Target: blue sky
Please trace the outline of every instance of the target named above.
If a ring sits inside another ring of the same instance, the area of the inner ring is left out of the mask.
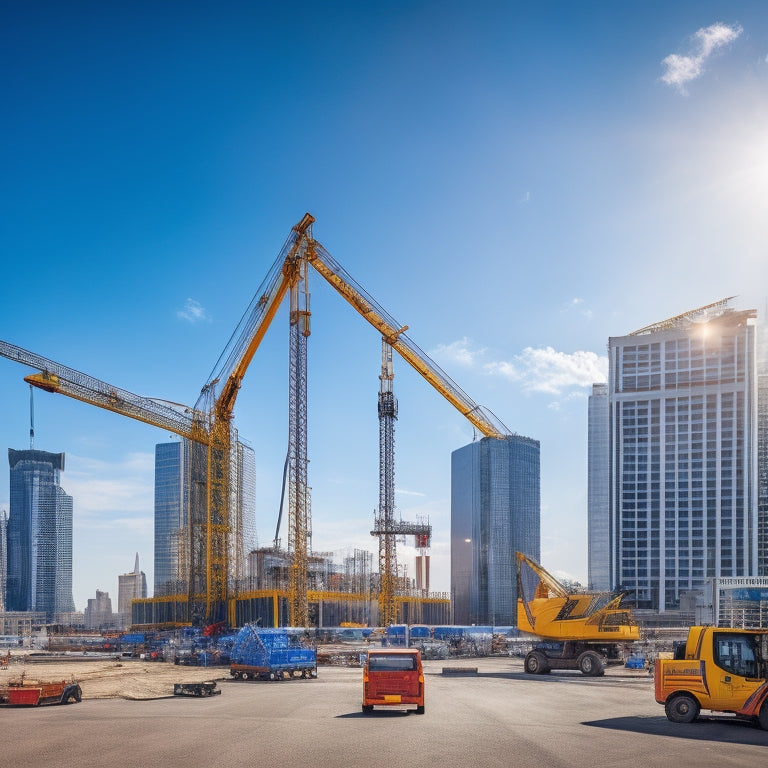
[[[768,10],[763,2],[703,2],[468,3],[16,3],[0,10],[1,115],[0,234],[0,338],[141,395],[192,404],[286,236],[307,210],[317,218],[313,234],[347,270],[469,394],[516,432],[541,440],[542,562],[550,570],[586,579],[586,397],[607,371],[607,339],[733,294],[737,308],[764,307],[768,290]],[[309,343],[309,452],[315,550],[377,547],[369,533],[378,497],[379,336],[316,275],[310,274],[312,333]],[[117,574],[132,570],[136,551],[152,583],[153,445],[170,437],[154,428],[57,396],[35,393],[35,447],[68,454],[61,485],[74,497],[75,603],[80,610],[99,588],[117,599]],[[404,520],[427,514],[433,525],[433,588],[449,590],[450,453],[473,439],[472,426],[395,355],[397,502]],[[264,545],[273,538],[287,438],[287,314],[283,307],[248,371],[236,410],[237,426],[257,455],[257,535]],[[20,365],[0,358],[0,448],[29,446],[29,394]],[[0,471],[0,509],[8,509],[8,470]],[[412,574],[411,551],[400,550]]]

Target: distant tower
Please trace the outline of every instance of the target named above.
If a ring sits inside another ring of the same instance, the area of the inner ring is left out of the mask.
[[[122,626],[128,626],[131,622],[131,600],[136,599],[147,598],[147,586],[146,575],[140,570],[139,563],[139,556],[137,552],[133,572],[123,574],[118,577],[119,584],[118,593],[118,612],[121,616]]]
[[[10,515],[8,521],[8,547],[7,610],[45,612],[51,621],[55,614],[75,611],[72,593],[72,546],[73,500],[59,487],[60,475],[64,468],[64,453],[56,454],[38,450],[9,450],[10,476]]]
[[[504,626],[516,624],[517,591],[515,552],[519,551],[538,561],[540,557],[540,445],[537,440],[514,435],[503,439],[483,438],[453,452],[451,458],[451,584],[455,624],[478,624]]]

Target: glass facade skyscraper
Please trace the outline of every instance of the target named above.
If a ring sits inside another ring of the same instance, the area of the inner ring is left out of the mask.
[[[50,621],[56,613],[71,612],[75,609],[72,593],[72,558],[73,500],[60,487],[60,474],[64,469],[64,453],[53,453],[37,450],[9,450],[10,476],[10,513],[7,526],[7,548],[8,568],[6,609],[10,611],[27,611],[44,612]]]
[[[516,552],[520,551],[538,561],[540,557],[540,446],[538,441],[517,435],[501,439],[484,438],[454,451],[451,458],[451,588],[455,623],[503,626],[515,625],[517,608]]]
[[[184,593],[188,587],[190,553],[189,528],[190,493],[190,456],[195,447],[187,439],[157,445],[155,451],[155,539],[154,562],[154,596]],[[230,464],[231,510],[228,563],[229,571],[228,580],[230,589],[235,589],[247,579],[247,555],[255,546],[255,455],[253,449],[236,439],[232,444],[232,460]]]
[[[757,403],[755,310],[737,311],[723,307],[702,316],[698,310],[628,335],[609,339],[609,402],[611,555],[608,563],[613,587],[629,591],[638,607],[661,611],[679,608],[681,592],[703,587],[714,577],[756,576],[758,560],[757,475]]]
[[[189,442],[184,439],[168,443],[157,444],[155,450],[154,570],[154,597],[182,593],[186,590],[187,575],[184,566],[189,556],[189,543],[183,534],[187,529],[189,513],[189,473],[190,459]]]
[[[607,384],[594,384],[588,407],[588,590],[610,591],[611,587],[610,555],[611,549],[611,521],[609,507],[610,489],[609,409],[608,388]]]

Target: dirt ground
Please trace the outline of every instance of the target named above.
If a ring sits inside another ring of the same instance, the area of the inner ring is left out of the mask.
[[[0,668],[0,688],[4,687],[12,680],[18,680],[23,676],[24,681],[52,682],[61,680],[78,682],[82,690],[83,699],[95,699],[118,698],[137,700],[158,698],[173,695],[174,683],[182,683],[229,679],[228,667],[214,667],[206,668],[175,665],[163,662],[150,662],[128,659],[102,659],[69,661],[65,659],[31,663],[23,656],[13,656],[7,669]]]

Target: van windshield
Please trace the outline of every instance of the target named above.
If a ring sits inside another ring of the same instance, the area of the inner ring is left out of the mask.
[[[416,656],[409,654],[371,654],[369,657],[369,669],[372,671],[412,671],[416,670]]]

